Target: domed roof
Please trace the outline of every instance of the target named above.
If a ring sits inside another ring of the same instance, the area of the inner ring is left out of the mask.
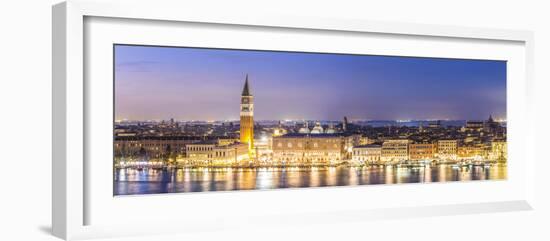
[[[299,133],[305,134],[309,134],[310,132],[310,130],[308,126],[308,122],[306,121],[304,125],[304,126],[299,129]]]
[[[329,124],[329,125],[326,131],[327,134],[334,134],[336,132],[334,128],[334,124],[332,122],[330,123]]]
[[[320,134],[324,133],[324,131],[323,127],[322,127],[320,122],[316,122],[315,126],[314,127],[311,132],[311,134]]]

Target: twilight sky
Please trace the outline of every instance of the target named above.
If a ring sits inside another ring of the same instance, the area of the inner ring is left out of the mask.
[[[115,45],[115,118],[134,120],[165,119],[188,120],[226,120],[239,118],[239,102],[245,76],[248,72],[251,91],[254,96],[255,110],[254,116],[256,120],[297,119],[322,120],[340,120],[345,116],[351,119],[485,119],[491,114],[497,118],[506,118],[506,62],[498,61],[446,59],[329,54],[187,48]]]

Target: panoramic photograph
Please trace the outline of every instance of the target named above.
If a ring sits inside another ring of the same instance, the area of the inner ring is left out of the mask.
[[[113,195],[134,195],[168,193],[186,193],[368,185],[506,180],[507,176],[506,61],[346,54],[135,45],[115,44],[114,48]]]

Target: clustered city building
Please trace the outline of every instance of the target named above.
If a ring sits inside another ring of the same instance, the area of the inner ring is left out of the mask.
[[[412,126],[391,124],[373,127],[366,121],[349,122],[345,116],[341,121],[284,121],[278,120],[254,122],[254,102],[247,75],[241,96],[239,124],[229,121],[193,121],[179,122],[174,120],[162,121],[116,122],[115,127],[114,147],[115,164],[121,167],[133,165],[146,165],[154,162],[162,166],[170,165],[177,166],[321,166],[346,164],[355,165],[397,165],[407,163],[457,163],[461,162],[474,163],[507,162],[506,126],[490,117],[484,121],[466,121],[463,125],[447,124],[441,121],[417,121],[417,125]]]

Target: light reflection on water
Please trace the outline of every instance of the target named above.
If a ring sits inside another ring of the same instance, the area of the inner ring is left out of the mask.
[[[115,173],[115,184],[114,189],[115,195],[165,193],[243,190],[308,187],[337,186],[346,186],[376,184],[422,183],[456,181],[487,180],[499,180],[506,179],[507,173],[506,165],[501,164],[488,167],[479,166],[465,167],[453,167],[449,165],[443,165],[411,168],[385,167],[349,167],[345,166],[333,167],[323,167],[253,168],[192,168],[161,170],[147,169],[143,170],[133,169],[117,169]]]

